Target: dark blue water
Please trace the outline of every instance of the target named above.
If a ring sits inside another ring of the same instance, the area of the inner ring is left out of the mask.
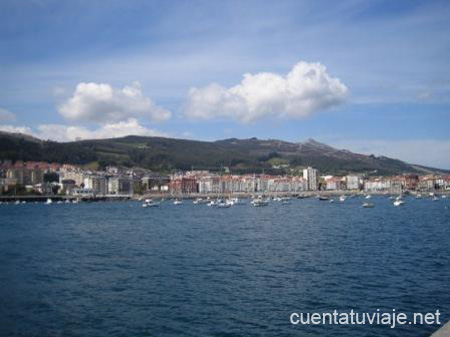
[[[386,326],[291,325],[289,319],[291,312],[312,312],[343,311],[374,312],[378,309],[392,312],[393,308],[404,313],[441,311],[441,323],[450,320],[450,219],[449,200],[433,201],[408,199],[404,207],[394,207],[386,197],[374,197],[375,209],[361,209],[362,199],[349,199],[344,204],[321,202],[315,199],[295,200],[288,206],[273,202],[267,207],[238,206],[228,209],[216,209],[188,202],[178,207],[167,202],[158,208],[142,208],[138,202],[110,202],[72,205],[58,204],[0,205],[0,336],[6,336],[356,336],[429,336],[438,326],[422,325],[407,325],[392,329]]]

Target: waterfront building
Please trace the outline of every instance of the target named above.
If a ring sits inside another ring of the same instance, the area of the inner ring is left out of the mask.
[[[416,174],[409,174],[404,177],[404,188],[407,190],[414,191],[417,189],[419,181],[419,176]]]
[[[15,167],[7,170],[6,173],[6,178],[14,180],[21,185],[33,185],[42,183],[43,181],[44,172],[38,168],[31,168],[19,167],[19,168]]]
[[[315,169],[311,167],[309,167],[303,170],[303,177],[306,181],[307,185],[307,189],[310,191],[314,191],[318,190],[318,171]]]
[[[169,184],[169,188],[172,194],[182,194],[197,193],[198,189],[196,179],[195,177],[190,177],[178,175],[174,175],[171,179]]]
[[[100,175],[93,174],[86,176],[84,180],[84,188],[92,190],[93,195],[106,195],[107,193],[107,180],[105,176],[101,175]]]
[[[149,192],[167,192],[169,189],[169,184],[170,180],[169,176],[153,173],[145,176],[141,179],[144,191]]]
[[[70,191],[76,187],[76,183],[75,180],[69,179],[63,179],[60,184],[61,188],[60,189],[60,193],[70,194]]]
[[[133,186],[132,179],[126,176],[113,176],[108,178],[108,194],[113,195],[132,195],[133,193]]]
[[[346,188],[345,183],[345,179],[341,177],[331,177],[327,179],[325,179],[326,189],[326,190],[330,191],[334,191],[345,190]]]
[[[356,175],[347,175],[346,178],[346,186],[347,190],[359,190],[361,187],[361,182],[362,180],[360,176]]]
[[[207,176],[202,176],[198,178],[198,187],[199,193],[205,194],[212,193],[219,193],[221,184],[220,180],[221,180],[219,176],[215,175],[209,175]]]
[[[60,171],[60,183],[64,180],[71,180],[75,181],[75,185],[77,186],[81,186],[84,182],[86,174],[82,171],[78,169],[74,170],[64,170]]]
[[[371,178],[364,181],[364,191],[369,192],[375,192],[390,191],[392,188],[391,181],[392,180],[381,177],[373,177],[375,178]]]

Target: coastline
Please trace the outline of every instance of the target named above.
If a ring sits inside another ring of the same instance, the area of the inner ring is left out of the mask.
[[[369,194],[376,196],[394,196],[400,194],[397,192],[375,191],[376,192],[353,191],[306,191],[301,193],[297,192],[293,193],[285,192],[275,192],[235,193],[193,193],[185,194],[163,193],[153,193],[126,195],[113,195],[91,196],[78,197],[76,196],[40,195],[0,196],[0,202],[12,202],[16,201],[37,202],[44,202],[50,199],[54,202],[67,200],[72,201],[78,200],[84,202],[111,201],[120,201],[150,199],[171,199],[175,198],[182,199],[194,199],[199,198],[222,199],[231,197],[244,198],[251,198],[255,196],[278,197],[307,198],[313,198],[319,195],[331,197],[337,197],[342,195],[347,196],[364,196]],[[422,192],[423,197],[429,197],[429,193],[433,193],[438,196],[443,195],[450,195],[450,191],[428,192],[430,191],[416,192],[405,191],[406,194],[415,195]]]

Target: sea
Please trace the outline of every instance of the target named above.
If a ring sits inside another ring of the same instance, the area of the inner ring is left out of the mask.
[[[33,203],[0,205],[0,336],[308,336],[429,336],[439,328],[439,324],[406,324],[397,326],[370,324],[291,324],[292,313],[361,313],[405,313],[409,319],[416,313],[439,313],[441,325],[450,320],[450,199],[439,200],[406,198],[403,206],[395,207],[386,196],[372,196],[373,208],[361,208],[364,198],[358,197],[332,203],[315,198],[291,200],[288,205],[272,200],[267,207],[253,207],[250,202],[229,208],[216,208],[186,200],[177,207],[168,199],[155,208],[145,208],[137,201],[55,204]]]

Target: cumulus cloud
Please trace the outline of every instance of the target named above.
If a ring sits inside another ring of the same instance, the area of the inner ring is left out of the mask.
[[[98,139],[124,137],[128,135],[149,136],[159,136],[166,137],[166,134],[150,128],[140,125],[137,119],[133,118],[116,123],[109,123],[104,125],[99,128],[93,130],[80,126],[70,126],[58,124],[47,124],[39,125],[35,131],[28,127],[4,125],[0,125],[0,130],[3,131],[28,134],[41,139],[59,141],[71,141],[85,139]]]
[[[78,120],[91,121],[101,123],[112,123],[122,121],[129,118],[147,118],[153,121],[157,122],[169,119],[171,116],[171,112],[158,106],[149,98],[143,95],[139,82],[135,82],[132,86],[127,86],[122,89],[115,88],[108,84],[90,83],[79,83],[72,97],[60,105],[58,109],[61,115],[71,120]]]
[[[325,66],[319,63],[298,62],[286,76],[266,72],[254,74],[244,74],[243,79],[239,85],[227,88],[215,83],[202,88],[193,87],[189,91],[186,106],[186,116],[194,118],[204,119],[221,118],[229,118],[244,122],[251,122],[266,117],[295,118],[301,118],[342,103],[348,94],[348,88],[338,78],[334,78],[329,75]]]
[[[11,112],[5,109],[0,108],[0,121],[10,121],[15,119],[15,115]]]

